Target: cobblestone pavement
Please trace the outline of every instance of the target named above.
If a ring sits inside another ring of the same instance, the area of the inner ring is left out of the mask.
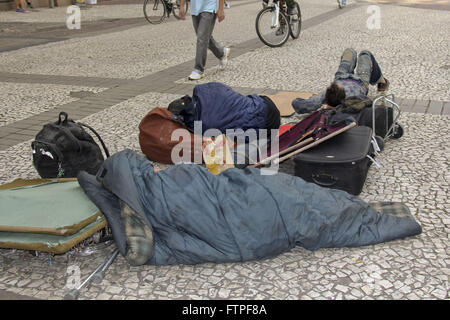
[[[448,11],[399,6],[394,3],[381,6],[382,29],[373,31],[366,27],[368,2],[354,1],[346,8],[339,11],[335,1],[302,0],[303,27],[300,39],[288,42],[280,49],[267,48],[255,37],[254,18],[261,5],[255,1],[232,1],[224,22],[216,25],[215,38],[233,49],[226,71],[217,71],[217,60],[208,56],[207,77],[200,82],[215,81],[224,82],[244,94],[284,91],[318,91],[325,87],[337,67],[338,58],[345,47],[367,48],[375,53],[402,110],[400,122],[405,131],[403,138],[388,141],[384,150],[377,160],[382,168],[371,167],[361,197],[367,201],[400,201],[406,203],[423,228],[422,235],[372,246],[308,251],[298,247],[289,252],[270,259],[242,263],[132,267],[120,256],[110,268],[102,284],[92,284],[81,292],[80,299],[408,299],[448,299],[450,270],[449,159],[449,51]],[[88,18],[87,30],[72,34],[57,24],[63,21],[64,10],[40,10],[25,17],[0,12],[0,29],[9,29],[0,34],[0,184],[19,178],[39,177],[31,164],[30,142],[43,124],[55,120],[59,111],[64,110],[72,117],[94,127],[106,142],[111,153],[130,148],[140,152],[137,126],[144,115],[155,106],[165,106],[180,95],[191,94],[194,83],[185,81],[193,66],[195,39],[190,21],[169,20],[159,25],[150,25],[139,20],[140,4],[96,6],[85,11]],[[34,254],[30,252],[0,249],[0,296],[11,294],[42,299],[61,299],[67,291],[68,266],[79,266],[83,279],[109,254],[110,248],[86,256],[73,250],[64,255]],[[104,17],[119,19],[106,25]],[[18,19],[31,19],[20,27]],[[298,119],[294,116],[283,120],[287,122]],[[33,31],[32,25],[44,27]]]

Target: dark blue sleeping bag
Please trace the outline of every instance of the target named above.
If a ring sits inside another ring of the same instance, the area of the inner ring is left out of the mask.
[[[257,168],[229,169],[215,176],[205,168],[194,164],[181,164],[172,166],[165,170],[154,173],[152,164],[144,157],[130,150],[124,150],[106,159],[96,177],[83,172],[79,174],[78,181],[88,196],[106,216],[118,248],[130,264],[136,265],[147,264],[161,265],[172,264],[192,264],[210,262],[234,262],[268,258],[290,250],[296,245],[311,250],[329,247],[346,247],[370,245],[421,233],[421,228],[404,204],[396,203],[370,205],[357,197],[340,190],[327,189],[287,174],[263,175]]]

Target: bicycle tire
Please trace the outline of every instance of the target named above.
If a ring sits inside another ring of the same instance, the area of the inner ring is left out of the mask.
[[[255,26],[257,34],[261,41],[266,45],[270,47],[279,47],[285,44],[289,38],[290,32],[290,26],[288,20],[286,16],[283,12],[279,11],[279,24],[283,26],[284,24],[284,29],[288,30],[282,30],[280,26],[276,31],[271,25],[273,11],[275,10],[275,6],[270,6],[261,10],[256,17]],[[269,28],[270,34],[265,32],[261,30],[262,24],[267,25]],[[280,29],[282,32],[282,36],[277,34]],[[274,40],[277,36],[278,41]],[[264,20],[268,18],[268,22]]]
[[[163,0],[145,0],[144,3],[143,7],[144,15],[147,21],[152,24],[157,24],[161,23],[164,19],[166,15],[167,9],[165,4]],[[151,16],[150,13],[154,13]]]
[[[289,16],[290,24],[290,34],[293,39],[295,39],[299,38],[301,30],[302,20],[300,7],[298,3],[296,1],[295,8],[296,13],[293,13],[295,14]],[[297,22],[297,28],[293,28],[293,22]]]
[[[175,18],[180,19],[179,14],[180,0],[176,0],[176,5],[173,5],[172,10],[172,12],[175,17]],[[187,0],[185,2],[185,12],[186,16],[188,12],[188,7],[189,5]]]

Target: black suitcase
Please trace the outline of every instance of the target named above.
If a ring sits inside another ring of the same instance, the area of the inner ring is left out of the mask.
[[[376,106],[375,109],[375,135],[379,136],[383,138],[387,135],[389,129],[392,125],[394,116],[392,107]],[[373,108],[364,108],[357,116],[358,126],[367,126],[373,129]]]
[[[293,159],[294,167],[294,174],[309,182],[313,182],[321,186],[330,188],[343,190],[354,195],[360,194],[364,185],[369,168],[372,161],[367,156],[374,158],[372,142],[372,129],[365,126],[357,126],[334,137],[314,147],[299,154]],[[289,162],[285,164],[289,168]]]

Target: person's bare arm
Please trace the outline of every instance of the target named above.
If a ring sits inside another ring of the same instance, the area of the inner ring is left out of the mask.
[[[219,0],[219,5],[217,13],[217,18],[219,22],[223,21],[225,19],[224,6],[224,0]]]
[[[186,15],[185,8],[185,1],[187,0],[180,0],[179,16],[181,20],[185,20],[185,13]]]

